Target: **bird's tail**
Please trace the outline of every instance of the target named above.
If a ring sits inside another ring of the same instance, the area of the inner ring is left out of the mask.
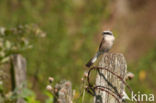
[[[100,52],[97,52],[95,56],[88,61],[86,65],[88,68],[92,66],[95,62],[97,59],[101,54]]]

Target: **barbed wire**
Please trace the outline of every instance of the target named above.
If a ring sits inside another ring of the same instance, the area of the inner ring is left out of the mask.
[[[111,74],[115,76],[120,80],[121,80],[123,84],[127,87],[130,92],[132,92],[133,91],[131,87],[124,81],[124,78],[123,78],[115,73],[116,72],[111,72],[113,71],[109,70],[107,66],[103,67],[99,67],[93,66],[95,67],[91,67],[87,73],[88,73],[87,79],[88,87],[86,89],[87,92],[93,96],[97,95],[96,94],[95,90],[97,89],[101,89],[100,90],[104,91],[115,98],[118,102],[119,103],[121,103],[122,97],[122,95],[117,92],[116,92],[111,89],[107,87],[98,85],[99,86],[93,86],[95,85],[91,84],[90,79],[91,72],[94,70],[106,70],[106,71],[111,73]],[[137,103],[140,103],[138,100]],[[126,102],[125,100],[124,102]]]

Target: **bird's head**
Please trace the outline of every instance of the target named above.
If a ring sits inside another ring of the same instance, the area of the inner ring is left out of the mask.
[[[103,30],[102,35],[110,35],[110,36],[114,34],[110,31],[104,31]]]

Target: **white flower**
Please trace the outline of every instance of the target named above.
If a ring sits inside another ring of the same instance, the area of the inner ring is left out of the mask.
[[[52,89],[52,86],[51,85],[47,85],[46,89],[49,91],[53,90]]]
[[[3,27],[0,27],[0,34],[3,35],[5,34],[5,30],[7,30]]]

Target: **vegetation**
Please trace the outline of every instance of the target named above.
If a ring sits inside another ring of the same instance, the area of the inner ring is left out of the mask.
[[[64,78],[71,81],[75,90],[76,90],[76,94],[80,94],[79,90],[81,85],[81,78],[85,70],[84,65],[88,60],[95,52],[99,43],[99,35],[94,35],[100,33],[103,28],[105,21],[111,21],[112,16],[110,8],[108,10],[108,6],[111,1],[107,0],[91,0],[93,1],[85,0],[0,0],[0,61],[1,65],[5,64],[8,60],[9,56],[15,53],[21,53],[27,60],[27,76],[28,88],[22,91],[24,92],[22,96],[30,103],[47,103],[51,102],[53,97],[48,93],[46,92],[45,88],[47,84],[47,78],[50,76],[54,77],[56,82],[60,81],[63,77]],[[128,61],[128,70],[135,74],[135,79],[129,83],[135,91],[140,91],[146,93],[156,93],[156,87],[155,89],[156,83],[155,76],[156,70],[156,55],[155,53],[156,47],[151,47],[150,51],[145,53],[139,59],[133,58],[134,62],[130,63],[130,65]],[[92,99],[87,94],[84,103],[89,103]],[[1,85],[1,78],[0,80],[0,94],[4,92],[5,87]],[[14,95],[11,94],[7,100],[13,101]],[[113,31],[118,38],[119,36],[118,31]],[[81,98],[75,102],[81,103]],[[1,103],[2,99],[3,95],[0,98],[0,103]],[[41,39],[39,39],[36,37],[45,37]],[[129,50],[124,50],[125,53]],[[142,85],[140,88],[140,83]],[[74,97],[77,99],[77,96]]]
[[[18,54],[23,52],[27,50],[28,49],[32,48],[32,40],[38,39],[36,38],[39,37],[45,37],[45,33],[36,25],[32,24],[30,25],[22,25],[12,28],[8,29],[3,27],[0,28],[0,38],[1,36],[0,43],[0,64],[3,65],[7,62],[9,62],[10,59],[13,54]],[[7,81],[3,78],[5,74],[6,75],[10,75],[5,73],[4,72],[1,68],[0,73],[1,73],[0,76],[0,103],[6,102],[5,103],[9,102],[13,102],[17,99],[15,98],[21,97],[25,98],[28,102],[32,103],[35,99],[31,97],[33,97],[35,96],[32,91],[26,88],[23,89],[21,94],[19,95],[17,95],[17,90],[18,92],[19,88],[14,89],[14,90],[12,93],[10,90],[10,92],[6,94],[7,88],[3,88],[5,87],[5,84],[2,82]]]

